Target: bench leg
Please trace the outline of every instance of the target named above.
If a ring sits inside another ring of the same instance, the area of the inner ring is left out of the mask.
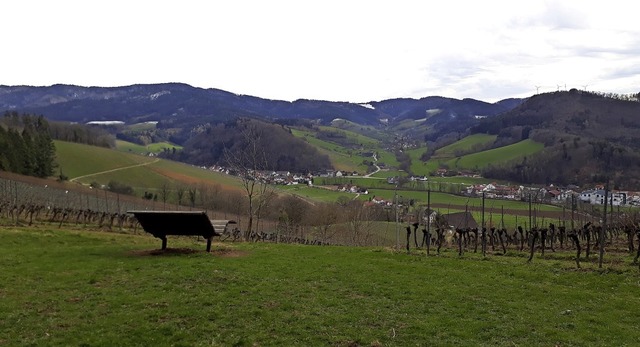
[[[162,248],[160,249],[165,250],[166,250],[167,244],[167,238],[165,237],[163,238],[162,239]]]
[[[207,238],[207,246],[206,251],[208,252],[212,251],[211,250],[212,237],[208,237],[210,238]]]

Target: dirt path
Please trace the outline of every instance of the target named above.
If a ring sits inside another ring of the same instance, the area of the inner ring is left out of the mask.
[[[373,164],[376,168],[377,169],[373,172],[365,175],[362,177],[368,178],[372,177],[370,176],[380,171],[381,169],[377,164],[377,157],[375,153],[373,155]]]
[[[69,180],[71,182],[88,177],[107,173],[123,170],[137,167],[144,166],[156,163],[161,159],[157,158],[156,159],[152,161],[134,165],[123,167],[107,170],[86,175],[76,177]]]

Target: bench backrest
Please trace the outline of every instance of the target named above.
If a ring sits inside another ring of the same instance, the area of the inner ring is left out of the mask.
[[[127,211],[134,215],[141,225],[144,230],[158,238],[163,238],[167,235],[199,235],[208,238],[220,235],[222,230],[218,233],[204,211]]]

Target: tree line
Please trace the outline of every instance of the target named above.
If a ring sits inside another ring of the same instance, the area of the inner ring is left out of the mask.
[[[106,130],[95,126],[90,126],[82,124],[62,122],[56,122],[54,121],[49,123],[50,132],[52,139],[101,147],[110,148],[115,148],[115,137]]]
[[[42,116],[38,116],[25,114],[20,115],[16,112],[6,112],[3,118],[0,122],[0,170],[7,171],[24,175],[33,176],[42,178],[52,176],[55,168],[55,147],[50,134],[49,122]]]

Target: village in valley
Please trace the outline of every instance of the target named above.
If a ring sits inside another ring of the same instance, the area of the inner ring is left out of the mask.
[[[487,199],[526,201],[530,199],[535,203],[564,204],[579,201],[583,203],[595,205],[605,205],[605,185],[601,184],[588,187],[580,187],[576,185],[558,186],[551,184],[547,186],[532,186],[501,184],[493,182],[478,184],[458,184],[459,189],[454,194],[472,197],[483,197]],[[314,187],[314,178],[351,178],[362,177],[356,172],[345,172],[338,170],[329,170],[313,173],[292,173],[288,171],[266,171],[255,172],[254,178],[270,185],[302,185]],[[606,193],[608,204],[612,206],[640,206],[640,192],[634,191],[613,190]],[[320,186],[324,188],[359,195],[369,195],[369,189],[354,184],[344,183],[330,186]],[[410,182],[422,183],[424,190],[441,190],[443,182],[439,182],[431,186],[426,184],[430,178],[426,176],[409,176],[405,181]],[[372,203],[383,206],[392,206],[394,202],[377,196],[373,196],[368,200]],[[386,178],[390,190],[398,187],[402,179],[397,176]],[[221,166],[212,166],[207,169],[214,171],[231,175],[235,175],[234,171]],[[479,174],[469,171],[459,173],[465,177],[481,178]],[[436,174],[443,178],[448,173],[446,169],[439,169]]]

